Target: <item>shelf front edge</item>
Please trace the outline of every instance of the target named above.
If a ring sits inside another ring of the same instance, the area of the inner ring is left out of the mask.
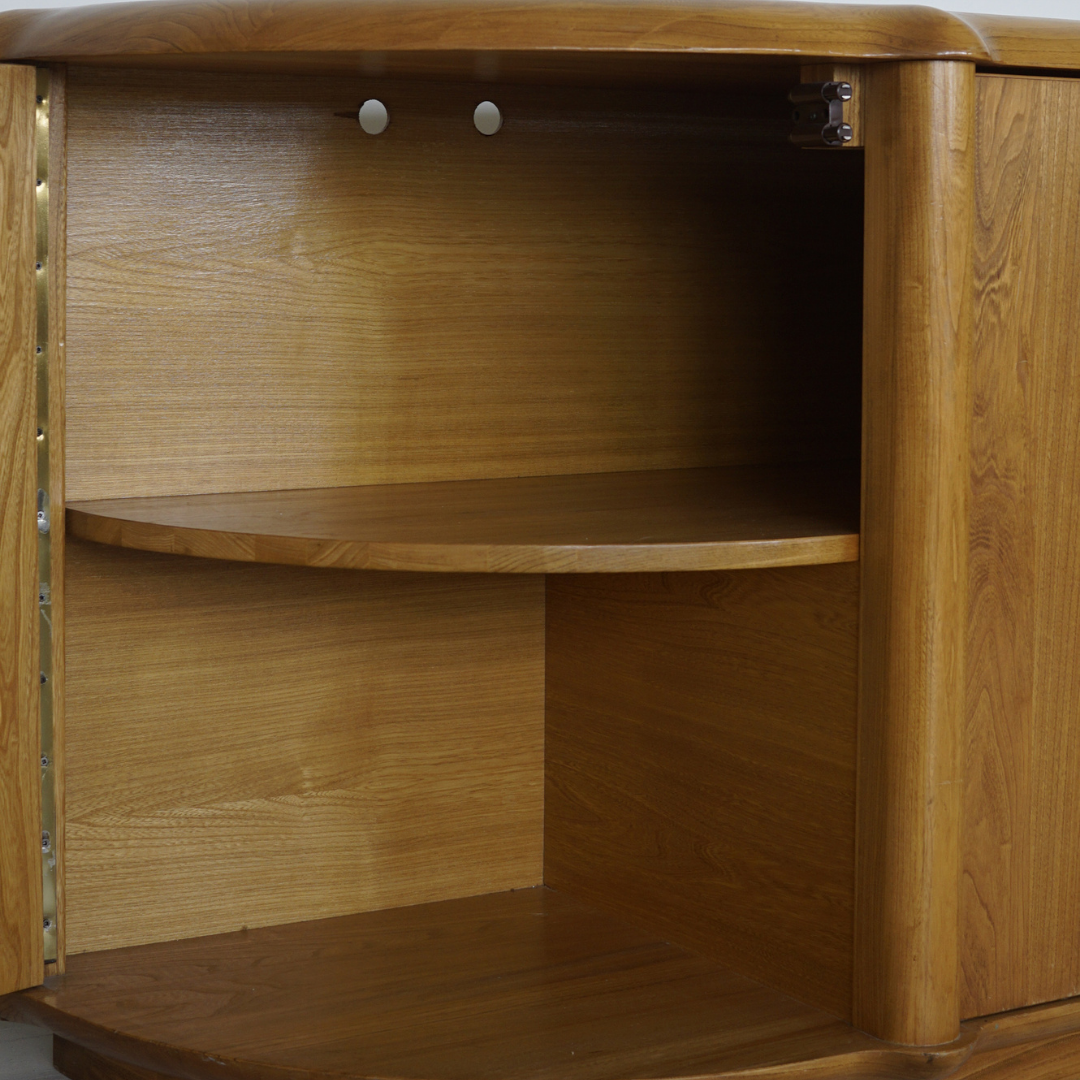
[[[70,506],[67,510],[67,530],[75,538],[138,550],[223,560],[362,570],[476,573],[584,573],[693,571],[762,568],[858,561],[859,537],[854,533],[777,539],[687,543],[585,545],[517,544],[430,544],[384,541],[362,541],[258,535],[153,524],[104,516]]]

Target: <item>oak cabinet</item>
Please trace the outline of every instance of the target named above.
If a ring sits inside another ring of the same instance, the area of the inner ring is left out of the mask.
[[[0,15],[0,179],[3,624],[0,628],[0,1015],[52,1028],[58,1068],[75,1080],[370,1078],[1052,1077],[1080,1064],[1077,736],[1080,585],[1077,548],[1080,117],[1080,27],[898,8],[831,9],[766,3],[693,6],[266,4],[227,1]],[[807,150],[789,142],[793,86],[849,82],[849,145]],[[384,104],[389,124],[371,134],[356,121],[365,100]],[[497,131],[473,122],[483,100],[500,110]]]

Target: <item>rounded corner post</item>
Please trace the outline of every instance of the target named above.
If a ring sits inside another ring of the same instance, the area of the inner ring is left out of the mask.
[[[855,941],[853,983],[855,1025],[888,1042],[928,1047],[959,1037],[958,903],[967,582],[970,396],[973,307],[975,65],[967,61],[905,61],[872,66],[866,80],[863,478]]]

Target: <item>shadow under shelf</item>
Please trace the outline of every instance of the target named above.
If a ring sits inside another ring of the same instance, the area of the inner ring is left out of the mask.
[[[180,495],[73,502],[67,506],[67,529],[72,536],[122,547],[226,560],[373,570],[490,573],[582,573],[717,570],[846,562],[858,559],[859,481],[857,465],[833,462],[813,465],[743,466],[435,482],[301,490]]]

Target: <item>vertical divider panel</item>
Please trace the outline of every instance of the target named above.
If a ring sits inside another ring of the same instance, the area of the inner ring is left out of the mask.
[[[839,564],[721,572],[550,576],[547,592],[545,883],[845,1020],[851,1016],[859,567]]]
[[[39,983],[43,977],[42,884],[40,837],[40,761],[38,643],[35,404],[34,369],[35,299],[34,268],[35,218],[34,193],[35,70],[29,67],[2,65],[0,69],[0,370],[0,825],[0,994]]]
[[[960,753],[964,699],[970,359],[973,303],[974,65],[961,62],[903,62],[873,67],[866,80],[866,202],[864,324],[864,447],[854,990],[854,1023],[881,1039],[927,1046],[950,1041],[959,1033],[958,948]]]

